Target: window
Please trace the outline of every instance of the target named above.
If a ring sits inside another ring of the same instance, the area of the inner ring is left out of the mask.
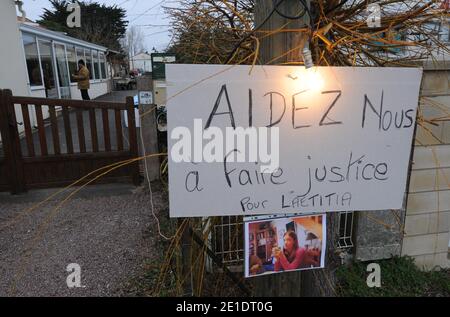
[[[23,34],[23,42],[26,60],[28,75],[31,86],[42,86],[42,79],[38,52],[36,40],[34,36]]]
[[[56,87],[54,72],[53,56],[53,52],[51,42],[39,40],[38,42],[42,68],[46,97],[51,98],[58,98],[58,93]]]
[[[107,78],[106,69],[106,62],[104,53],[99,53],[100,67],[101,72],[101,76],[104,80],[105,79]]]
[[[66,47],[68,63],[69,67],[69,73],[71,81],[71,82],[75,82],[73,78],[72,79],[72,74],[76,74],[78,70],[77,63],[77,57],[75,53],[75,47],[73,46],[68,46]]]
[[[85,62],[88,69],[90,73],[90,79],[93,79],[94,77],[92,65],[92,59],[91,50],[84,49],[85,55],[86,62],[85,60]]]
[[[82,48],[78,48],[77,46],[76,51],[77,58],[77,62],[78,64],[78,60],[82,59],[85,63],[86,61],[85,56],[84,54],[84,50]]]
[[[101,79],[99,68],[98,52],[96,51],[91,51],[93,52],[93,56],[94,74],[94,78],[97,79]]]
[[[60,92],[60,97],[64,99],[70,99],[70,78],[66,54],[65,46],[62,44],[55,44],[55,49],[57,72],[58,76]]]

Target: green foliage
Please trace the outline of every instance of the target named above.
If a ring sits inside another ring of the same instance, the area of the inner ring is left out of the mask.
[[[119,41],[125,34],[128,21],[125,20],[126,12],[124,9],[120,8],[115,5],[109,6],[95,2],[90,2],[78,1],[81,8],[81,27],[68,28],[67,23],[67,18],[70,12],[67,12],[67,5],[72,1],[64,0],[50,0],[51,8],[45,10],[38,23],[51,30],[60,32],[64,32],[73,37],[100,45],[116,50],[120,50],[121,46]]]
[[[387,260],[377,261],[381,269],[381,288],[368,288],[366,280],[369,273],[365,271],[369,263],[359,262],[352,263],[349,267],[345,266],[341,266],[336,272],[339,282],[338,295],[343,296],[370,297],[375,296],[379,297],[420,296],[450,296],[450,270],[445,270],[421,271],[415,264],[413,259],[409,257],[397,257]]]
[[[170,270],[163,281],[163,285],[160,290],[159,293],[155,293],[160,276],[161,272],[161,267],[162,259],[157,260],[152,262],[148,260],[143,263],[143,270],[141,274],[137,277],[130,280],[123,294],[127,296],[146,297],[161,297],[176,296],[176,278],[175,274]]]

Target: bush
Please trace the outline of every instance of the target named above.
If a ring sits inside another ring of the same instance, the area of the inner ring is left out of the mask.
[[[372,262],[355,262],[348,266],[342,266],[336,272],[338,280],[338,296],[356,296],[360,297],[381,296],[393,297],[406,296],[450,296],[450,270],[435,270],[427,272],[420,270],[415,264],[413,259],[409,257],[395,257],[388,260],[374,261],[380,265],[381,271],[381,288],[368,288],[366,281],[369,272],[366,271],[367,265]]]

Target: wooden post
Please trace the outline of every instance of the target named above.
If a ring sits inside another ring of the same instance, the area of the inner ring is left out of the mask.
[[[2,138],[2,141],[8,167],[8,176],[12,194],[18,194],[26,191],[21,149],[20,144],[20,140],[18,132],[14,106],[12,99],[12,94],[11,90],[0,90],[0,130]]]
[[[156,118],[156,104],[139,104],[139,112],[141,116],[141,121],[139,141],[138,147],[139,147],[141,155],[146,155],[154,153],[158,153],[158,138]],[[144,174],[146,183],[160,179],[160,157],[152,157],[144,160],[145,164]],[[142,91],[153,91],[153,81],[151,76],[142,76],[137,78],[137,84],[138,94]]]
[[[308,34],[304,32],[279,32],[269,36],[264,33],[259,33],[260,41],[260,52],[259,57],[262,64],[281,64],[298,62],[302,60],[301,53]],[[273,31],[283,29],[288,30],[306,28],[309,23],[309,17],[306,13],[302,18],[293,20],[284,18],[275,11],[268,20],[262,25],[260,29],[266,31]],[[273,10],[274,4],[278,1],[266,0],[261,0],[256,2],[255,7],[255,24],[259,26]],[[298,0],[285,0],[278,7],[279,12],[292,16],[298,15],[304,8]],[[304,1],[309,4],[310,0]]]
[[[326,292],[315,292],[316,288],[328,286],[330,278],[328,270],[320,270],[320,273],[316,271],[291,272],[287,273],[258,277],[254,279],[255,291],[255,296],[294,296],[319,295]],[[305,32],[294,32],[279,32],[270,36],[265,36],[267,33],[260,33],[260,59],[262,64],[282,64],[297,63],[302,61],[302,57],[301,53],[305,43],[308,39],[309,34]],[[260,29],[266,31],[273,31],[281,29],[306,29],[310,24],[309,17],[306,12],[300,19],[288,19],[274,12],[268,20],[262,25]],[[269,0],[258,0],[255,5],[255,24],[259,25],[266,20],[267,16],[272,13],[275,1]],[[336,229],[338,214],[327,214],[327,253],[332,252],[337,231]],[[285,0],[278,8],[279,11],[289,16],[296,16],[302,12],[303,8],[300,2],[296,0]],[[310,5],[310,0],[304,2]],[[332,256],[334,253],[326,254]],[[326,266],[330,261],[326,261]]]
[[[130,153],[132,158],[137,158],[138,156],[137,136],[136,131],[135,112],[134,103],[134,98],[130,96],[126,98],[127,112],[128,123],[129,133],[130,149]],[[139,167],[139,160],[131,164],[132,176],[133,184],[137,186],[140,184]]]
[[[305,35],[299,32],[281,32],[279,33],[261,38],[260,43],[260,58],[262,64],[281,64],[289,62],[297,62],[301,60],[301,51],[303,46]],[[255,296],[261,297],[270,296],[301,296],[302,291],[301,286],[302,273],[298,272],[291,272],[280,274],[257,277],[254,282],[255,288]],[[302,28],[305,24],[305,19],[289,20],[281,16],[275,12],[259,29],[267,31],[274,31],[282,28],[287,29]],[[268,0],[261,0],[256,2],[255,7],[255,24],[260,25],[272,11],[276,1]],[[280,12],[284,12],[290,15],[295,15],[295,12],[300,12],[301,8],[298,1],[294,0],[285,0],[278,8]]]
[[[143,155],[155,154],[159,152],[158,145],[158,140],[156,118],[156,104],[146,105],[141,104],[139,107],[139,112],[141,116],[141,132],[139,138],[139,146],[140,150],[139,152]],[[160,157],[150,157],[145,159],[145,181],[149,182],[160,179]]]

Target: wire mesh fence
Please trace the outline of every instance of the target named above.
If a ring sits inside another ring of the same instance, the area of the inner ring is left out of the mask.
[[[339,231],[338,248],[343,249],[350,249],[354,246],[353,241],[353,233],[354,217],[355,215],[353,211],[345,211],[339,213]]]
[[[210,244],[214,252],[222,261],[222,263],[239,268],[243,269],[244,257],[244,234],[243,217],[239,216],[228,216],[224,217],[220,217],[219,221],[213,225],[212,231],[210,237]]]
[[[220,217],[213,225],[210,236],[210,245],[215,255],[219,257],[223,263],[237,270],[243,270],[244,258],[244,226],[243,217],[237,216],[228,216],[224,217]],[[339,236],[337,244],[338,248],[347,250],[351,249],[354,245],[353,241],[354,213],[353,211],[346,211],[344,212],[339,212]]]

